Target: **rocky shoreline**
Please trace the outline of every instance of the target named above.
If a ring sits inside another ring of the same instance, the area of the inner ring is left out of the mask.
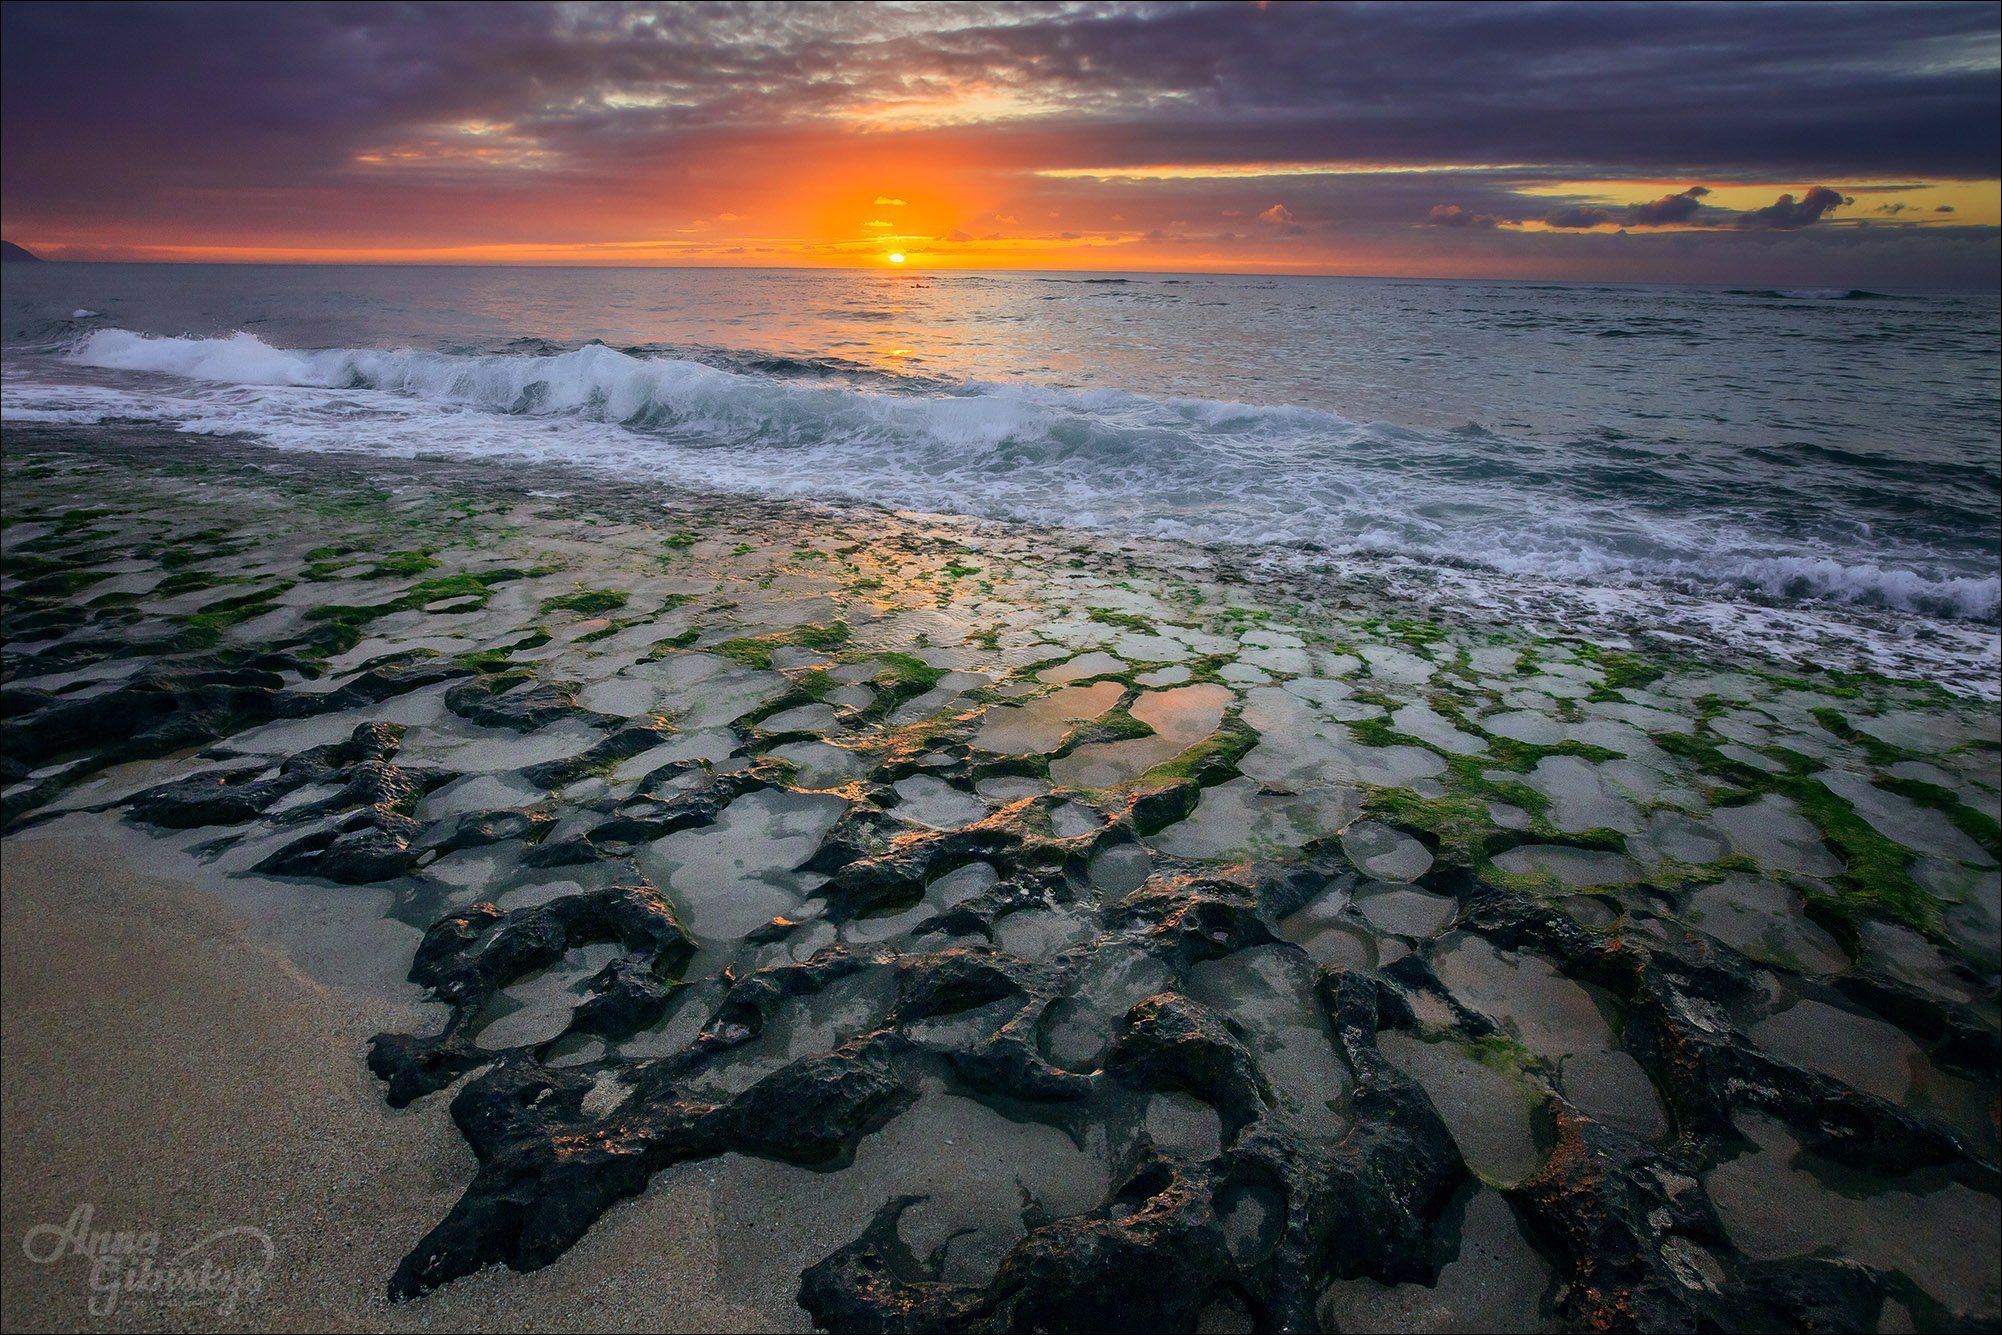
[[[236,883],[384,890],[438,1024],[375,1036],[365,1057],[391,1107],[443,1100],[478,1163],[459,1200],[381,1284],[410,1303],[485,1266],[544,1267],[673,1164],[744,1158],[808,1167],[855,1222],[839,1245],[787,1257],[805,1314],[827,1329],[1959,1329],[1998,1319],[1997,705],[1924,686],[1442,622],[1359,593],[1251,579],[1210,553],[992,525],[644,492],[528,470],[293,456],[109,430],[9,429],[5,455],[3,825],[10,836],[74,811],[116,812]]]

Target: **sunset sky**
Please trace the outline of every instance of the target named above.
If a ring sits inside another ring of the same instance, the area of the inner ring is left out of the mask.
[[[1247,271],[1827,284],[1994,284],[1998,273],[1998,12],[1994,4],[1728,6],[1165,4],[745,5],[8,5],[4,16],[4,237],[54,259],[887,266],[894,252],[911,267]]]

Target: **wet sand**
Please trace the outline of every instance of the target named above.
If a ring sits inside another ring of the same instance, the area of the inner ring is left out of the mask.
[[[120,837],[83,818],[7,841],[0,870],[5,952],[0,952],[0,1067],[4,1080],[4,1324],[9,1329],[603,1329],[723,1331],[796,1328],[805,1318],[791,1302],[792,1274],[778,1274],[767,1292],[740,1289],[735,1302],[716,1292],[717,1248],[708,1182],[698,1172],[664,1175],[645,1196],[613,1208],[578,1246],[548,1269],[525,1275],[492,1268],[410,1307],[389,1304],[383,1282],[405,1250],[457,1197],[475,1162],[436,1098],[399,1113],[385,1108],[361,1058],[368,1035],[412,1023],[411,1008],[310,980],[281,952],[250,937],[217,894],[140,871]],[[107,1316],[92,1315],[88,1262],[74,1255],[41,1265],[24,1256],[23,1237],[39,1223],[62,1224],[80,1203],[94,1206],[93,1229],[159,1229],[163,1252],[224,1227],[250,1224],[267,1231],[275,1248],[262,1295],[230,1316],[122,1296]]]

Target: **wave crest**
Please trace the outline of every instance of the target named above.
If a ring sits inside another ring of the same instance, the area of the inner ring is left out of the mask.
[[[695,486],[1142,532],[1158,536],[1400,558],[1595,585],[1652,585],[1785,602],[1841,603],[1992,623],[2002,611],[2002,585],[1991,561],[1940,536],[1967,522],[1936,496],[1930,536],[1898,538],[1817,518],[1814,498],[1759,494],[1730,466],[1676,463],[1605,440],[1542,442],[1504,436],[1478,425],[1433,432],[1348,419],[1316,409],[1014,384],[852,381],[639,355],[602,345],[475,354],[351,348],[291,351],[242,332],[219,338],[169,338],[102,328],[76,342],[71,359],[93,367],[168,375],[226,386],[192,411],[196,390],[153,395],[185,430],[249,431],[289,447],[525,457],[593,466]]]

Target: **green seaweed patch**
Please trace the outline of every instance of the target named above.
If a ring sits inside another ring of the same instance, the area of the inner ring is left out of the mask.
[[[1851,912],[1874,909],[1927,933],[1937,926],[1937,907],[1933,896],[1908,875],[1909,853],[1858,816],[1847,803],[1814,778],[1790,774],[1772,776],[1774,788],[1792,799],[1847,865],[1836,879],[1843,910]]]
[[[206,530],[187,539],[185,544],[167,548],[157,558],[160,565],[166,570],[179,570],[202,561],[219,559],[240,553],[244,548],[225,542],[223,530]]]
[[[1463,865],[1478,863],[1491,838],[1501,832],[1490,817],[1484,799],[1467,792],[1451,792],[1436,798],[1423,797],[1405,788],[1366,786],[1363,790],[1363,813],[1376,819],[1432,834],[1444,859]]]
[[[1740,806],[1771,792],[1793,801],[1846,865],[1835,881],[1836,895],[1818,895],[1832,909],[1848,915],[1879,911],[1926,933],[1936,927],[1937,910],[1934,898],[1908,874],[1909,853],[1870,825],[1814,776],[1815,761],[1777,745],[1763,750],[1785,767],[1775,774],[1724,756],[1709,736],[1707,723],[1700,723],[1696,732],[1649,734],[1664,751],[1690,761],[1720,786],[1711,796],[1718,806]]]
[[[1211,653],[1188,660],[1183,664],[1189,672],[1186,684],[1230,685],[1221,677],[1221,670],[1236,661],[1236,655],[1228,653]]]
[[[1065,748],[1066,752],[1084,744],[1132,740],[1155,735],[1155,730],[1149,725],[1133,716],[1125,706],[1119,706],[1080,727],[1072,734],[1070,743]]]
[[[1592,699],[1600,699],[1625,690],[1649,685],[1667,675],[1667,667],[1642,656],[1585,642],[1576,646],[1575,653],[1579,659],[1592,663],[1601,670],[1603,681],[1593,692]]]
[[[1482,738],[1489,747],[1475,767],[1465,758],[1439,753],[1450,763],[1457,759],[1462,762],[1462,768],[1499,769],[1522,773],[1531,772],[1547,756],[1572,756],[1595,763],[1603,763],[1621,758],[1620,753],[1611,749],[1570,740],[1547,745],[1524,742],[1493,733],[1468,717],[1456,698],[1443,692],[1433,692],[1429,698],[1429,705],[1458,730]],[[1394,709],[1395,703],[1378,692],[1356,692],[1355,700]]]
[[[1344,724],[1353,740],[1362,745],[1378,748],[1400,745],[1423,746],[1417,739],[1397,731],[1387,719],[1379,717],[1353,720]]]
[[[466,597],[476,598],[475,608],[484,606],[491,596],[491,586],[524,577],[525,572],[510,567],[497,570],[456,574],[421,581],[394,599],[370,605],[324,604],[307,609],[306,619],[319,627],[310,641],[328,653],[343,653],[359,642],[366,626],[375,620],[400,611],[415,610],[436,601]]]
[[[88,568],[55,570],[38,576],[25,582],[18,592],[24,597],[66,599],[109,577],[109,572]]]
[[[1687,733],[1665,732],[1649,733],[1650,738],[1661,750],[1693,764],[1708,778],[1742,792],[1756,793],[1769,787],[1772,776],[1767,771],[1724,755],[1716,742],[1712,740],[1707,722],[1699,721],[1697,730]]]
[[[524,577],[528,573],[511,567],[488,571],[461,573],[421,581],[404,592],[391,606],[408,609],[421,607],[432,602],[468,596],[479,598],[478,606],[484,606],[491,596],[492,586]]]
[[[455,656],[455,661],[477,673],[487,674],[508,672],[517,668],[512,659],[513,648],[491,648],[480,650],[463,652]]]
[[[702,627],[696,626],[688,629],[678,634],[655,641],[640,661],[656,661],[667,656],[673,652],[685,649],[695,644],[704,632]]]
[[[583,617],[595,617],[625,607],[630,595],[622,591],[607,589],[580,589],[574,592],[544,599],[539,608],[544,614],[556,611],[568,611]]]
[[[906,701],[923,695],[936,688],[946,674],[945,670],[933,667],[912,655],[896,652],[877,654],[874,659],[882,665],[871,680],[878,694],[869,712],[883,715]]]
[[[70,562],[14,550],[6,552],[0,559],[0,572],[24,580],[32,579],[43,575],[59,573],[70,567]]]
[[[825,626],[809,625],[763,636],[734,638],[710,647],[709,651],[754,668],[769,668],[777,648],[792,646],[828,650],[834,649],[848,640],[849,630],[845,622],[837,620]]]
[[[1106,608],[1090,608],[1088,614],[1089,619],[1094,622],[1151,635],[1159,633],[1156,625],[1147,619],[1132,613]]]
[[[1874,780],[1877,786],[1919,804],[1939,811],[1993,857],[2002,860],[2002,825],[1984,812],[1967,805],[1952,791],[1941,786],[1906,778],[1879,776]]]
[[[57,535],[66,535],[88,527],[99,519],[111,517],[118,512],[108,508],[80,508],[66,511],[57,518],[53,531]]]
[[[1143,786],[1156,787],[1211,776],[1220,778],[1236,774],[1243,759],[1260,740],[1258,732],[1234,713],[1225,717],[1216,731],[1171,759],[1153,767],[1142,775]]]
[[[1368,618],[1357,624],[1359,629],[1378,638],[1392,638],[1403,642],[1430,659],[1430,647],[1447,638],[1447,631],[1435,622],[1408,618]]]
[[[166,576],[152,589],[154,595],[169,596],[220,586],[250,582],[248,577],[237,575],[224,575],[206,571],[183,570]]]
[[[1621,758],[1619,753],[1608,748],[1572,741],[1548,745],[1530,744],[1476,730],[1489,741],[1488,767],[1524,773],[1534,770],[1543,759],[1550,756],[1573,756],[1595,763],[1603,763]]]
[[[353,648],[360,640],[367,624],[401,609],[393,604],[370,605],[322,604],[307,609],[306,619],[318,627],[309,638],[316,646],[331,654],[341,653]]]
[[[192,647],[206,647],[217,642],[225,630],[271,611],[277,598],[295,586],[295,580],[283,579],[268,587],[208,604],[197,612],[181,619],[185,629],[179,638],[183,644]]]
[[[1486,853],[1477,853],[1473,859],[1479,879],[1499,888],[1523,895],[1540,898],[1560,897],[1571,893],[1575,890],[1554,873],[1546,870],[1509,871],[1497,866]]]
[[[1623,848],[1623,840],[1613,831],[1567,834],[1556,830],[1547,822],[1548,798],[1525,783],[1487,778],[1487,766],[1476,756],[1443,755],[1450,781],[1445,795],[1425,798],[1406,788],[1390,786],[1364,787],[1364,813],[1432,834],[1443,857],[1463,865],[1484,865],[1488,851],[1500,842],[1520,842],[1521,833],[1498,826],[1488,808],[1490,802],[1507,803],[1531,816],[1530,834],[1548,841],[1584,847]]]
[[[759,755],[759,762],[771,768],[774,774],[774,783],[777,788],[798,787],[800,768],[797,762],[771,755]]]
[[[827,669],[813,668],[802,672],[792,677],[793,690],[786,699],[788,706],[804,702],[819,703],[839,684]]]
[[[1740,854],[1734,854],[1711,862],[1693,863],[1665,857],[1648,869],[1647,883],[1658,889],[1671,892],[1680,892],[1715,883],[1734,873],[1762,876],[1766,873],[1755,858]]]
[[[1830,707],[1816,707],[1809,712],[1824,729],[1845,742],[1862,750],[1873,766],[1889,767],[1912,757],[1903,749],[1884,742],[1868,733],[1856,728],[1842,712]]]
[[[1530,1071],[1542,1069],[1544,1064],[1519,1040],[1501,1030],[1477,1036],[1452,1035],[1450,1040],[1459,1043],[1476,1061],[1494,1071],[1524,1082],[1526,1091],[1534,1102],[1542,1102],[1542,1094],[1524,1079]]]
[[[1751,665],[1742,666],[1738,670],[1761,679],[1778,688],[1845,699],[1857,699],[1897,694],[1914,697],[1940,706],[1956,702],[1954,694],[1935,682],[1898,678],[1875,672],[1826,668],[1811,664],[1799,664],[1799,670],[1809,675],[1799,676],[1762,669]]]
[[[409,550],[389,553],[374,565],[367,573],[368,578],[413,577],[438,567],[440,563],[426,550]]]

